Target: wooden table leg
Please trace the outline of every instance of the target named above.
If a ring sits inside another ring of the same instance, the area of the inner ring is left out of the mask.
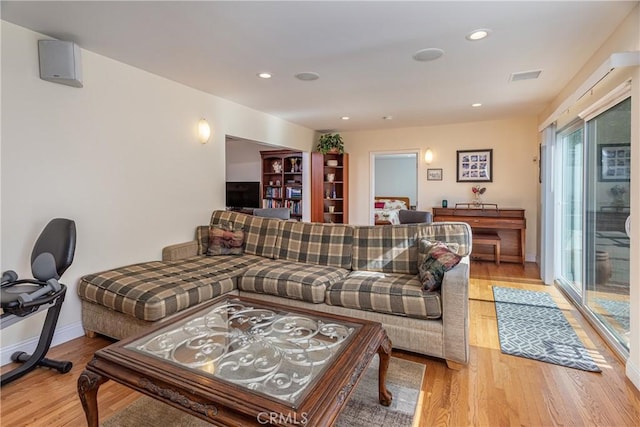
[[[100,385],[107,381],[107,379],[91,371],[84,370],[78,379],[77,390],[78,388],[78,394],[85,412],[88,427],[99,427],[99,422],[97,400],[97,393]]]
[[[378,350],[379,360],[379,401],[384,406],[389,406],[392,401],[392,394],[386,389],[386,378],[392,350],[392,344],[385,332],[384,340],[381,344]]]

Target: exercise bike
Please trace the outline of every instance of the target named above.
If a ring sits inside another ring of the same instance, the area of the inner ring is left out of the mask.
[[[19,351],[12,354],[11,361],[22,363],[19,367],[1,375],[1,387],[40,366],[56,369],[62,374],[71,371],[72,363],[68,361],[55,361],[45,357],[50,347],[64,299],[67,287],[58,281],[73,261],[76,242],[76,229],[74,220],[55,218],[47,224],[36,241],[31,256],[31,266],[33,279],[19,279],[15,271],[9,270],[2,273],[0,287],[0,306],[3,312],[0,316],[0,330],[46,309],[47,313],[37,347],[32,355]]]

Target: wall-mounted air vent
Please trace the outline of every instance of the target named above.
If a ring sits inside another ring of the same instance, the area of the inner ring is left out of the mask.
[[[542,71],[543,70],[535,70],[531,71],[527,71],[523,72],[512,73],[510,77],[510,81],[514,82],[524,80],[537,79],[540,75]]]

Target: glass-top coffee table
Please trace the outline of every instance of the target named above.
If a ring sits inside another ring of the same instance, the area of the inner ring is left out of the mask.
[[[375,353],[380,354],[379,388],[380,404],[390,405],[392,397],[384,385],[392,344],[379,323],[289,307],[246,298],[222,296],[203,306],[189,310],[161,326],[98,351],[78,380],[78,391],[90,426],[98,426],[97,392],[100,384],[111,379],[217,425],[247,425],[282,424],[330,425],[336,418]]]

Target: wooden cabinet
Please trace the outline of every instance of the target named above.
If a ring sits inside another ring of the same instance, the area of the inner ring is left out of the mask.
[[[263,208],[277,208],[286,207],[290,209],[292,218],[300,220],[302,216],[303,183],[302,162],[302,152],[287,150],[272,150],[270,151],[261,151],[262,163],[262,178],[261,187]]]
[[[503,261],[520,263],[524,266],[525,260],[526,236],[526,226],[525,211],[521,209],[496,209],[456,208],[445,208],[433,207],[433,222],[451,221],[468,223],[471,227],[473,233],[483,234],[493,232],[497,233],[501,240],[501,257]],[[477,245],[472,241],[472,258],[483,260],[494,260],[493,249],[484,245]]]
[[[348,224],[348,154],[324,154],[313,152],[311,158],[311,210],[311,221],[325,223],[337,223]]]

